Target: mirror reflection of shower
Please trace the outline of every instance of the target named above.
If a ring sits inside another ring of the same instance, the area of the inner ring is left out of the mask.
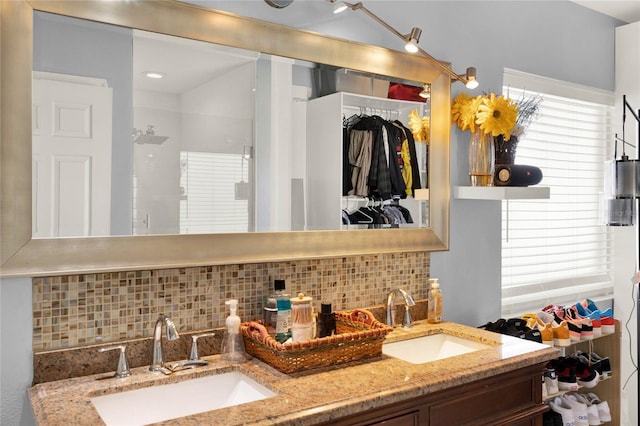
[[[143,131],[139,129],[133,128],[133,134],[134,142],[140,144],[154,144],[158,145],[163,143],[169,138],[165,136],[160,136],[155,134],[154,125],[147,125],[146,132],[143,133]]]

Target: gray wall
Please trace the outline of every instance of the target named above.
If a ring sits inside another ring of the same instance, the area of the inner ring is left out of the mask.
[[[422,28],[421,47],[438,58],[452,63],[455,71],[463,73],[467,66],[476,66],[481,87],[474,92],[501,91],[502,69],[506,67],[609,90],[614,89],[614,29],[620,22],[566,1],[540,2],[519,2],[399,1],[368,1],[365,5],[402,32],[416,25]],[[500,203],[491,201],[451,200],[451,251],[431,255],[431,274],[441,279],[445,302],[445,319],[476,326],[500,315]],[[33,419],[25,405],[27,388],[31,379],[31,292],[29,280],[3,280],[0,286],[2,392],[0,425],[33,424]],[[307,25],[309,29],[359,41],[400,49],[401,43],[361,12],[349,12],[316,25]],[[303,8],[331,7],[326,3],[297,1],[291,7],[276,11],[257,0],[241,2],[204,1],[208,6],[252,16],[263,14],[273,21],[284,22]],[[469,134],[452,131],[451,146],[452,185],[466,185],[468,181],[466,158]],[[453,97],[464,88],[459,84],[453,84]],[[301,14],[310,20],[314,15]]]
[[[90,23],[77,19],[39,12],[34,13],[34,70],[106,79],[113,92],[113,126],[111,205],[111,235],[132,235],[132,191],[133,149],[132,139],[133,123],[133,104],[132,100],[133,86],[133,47],[132,30],[115,26]]]
[[[36,424],[26,390],[31,386],[33,374],[32,339],[32,326],[31,279],[27,278],[3,279],[0,283],[0,425],[7,426]]]

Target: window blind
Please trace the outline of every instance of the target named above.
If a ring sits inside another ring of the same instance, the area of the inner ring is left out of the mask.
[[[236,199],[236,183],[243,182],[248,182],[248,168],[241,154],[231,154],[200,152],[181,152],[181,185],[182,191],[180,205],[180,233],[185,234],[243,232],[248,231],[248,199]]]
[[[613,294],[611,267],[613,259],[611,230],[603,224],[600,213],[600,198],[604,187],[605,161],[612,157],[612,125],[611,120],[613,97],[610,93],[506,69],[503,92],[514,100],[527,96],[542,96],[540,116],[534,120],[526,134],[520,139],[517,150],[516,163],[537,166],[543,170],[543,179],[539,185],[550,187],[550,200],[511,200],[502,202],[502,315],[508,317],[529,311],[537,311],[549,304],[572,304],[586,298],[601,300],[611,298]]]

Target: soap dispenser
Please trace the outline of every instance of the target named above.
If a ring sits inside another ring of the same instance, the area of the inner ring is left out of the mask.
[[[427,322],[434,324],[443,322],[442,313],[442,295],[437,277],[429,279],[430,287],[428,299],[428,307],[427,305],[428,315]]]
[[[221,348],[222,359],[229,362],[236,363],[240,363],[246,361],[246,356],[243,338],[240,332],[240,325],[241,321],[238,315],[236,314],[237,310],[238,300],[234,299],[226,300],[225,304],[230,306],[230,313],[225,322],[226,327],[223,338]]]

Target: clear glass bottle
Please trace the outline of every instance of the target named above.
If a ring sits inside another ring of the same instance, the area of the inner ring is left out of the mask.
[[[282,287],[282,290],[284,290],[284,280],[275,280],[274,283],[274,293],[273,293],[267,297],[263,310],[263,323],[269,334],[274,338],[276,333],[277,315],[277,306],[276,302],[277,296],[277,292],[276,288]]]
[[[275,280],[274,284],[276,305],[277,310],[275,328],[275,339],[282,344],[291,338],[291,305],[290,296],[285,291],[285,280]]]
[[[428,307],[427,322],[432,324],[439,323],[443,322],[442,313],[442,295],[437,277],[429,279],[430,287],[428,299]]]

